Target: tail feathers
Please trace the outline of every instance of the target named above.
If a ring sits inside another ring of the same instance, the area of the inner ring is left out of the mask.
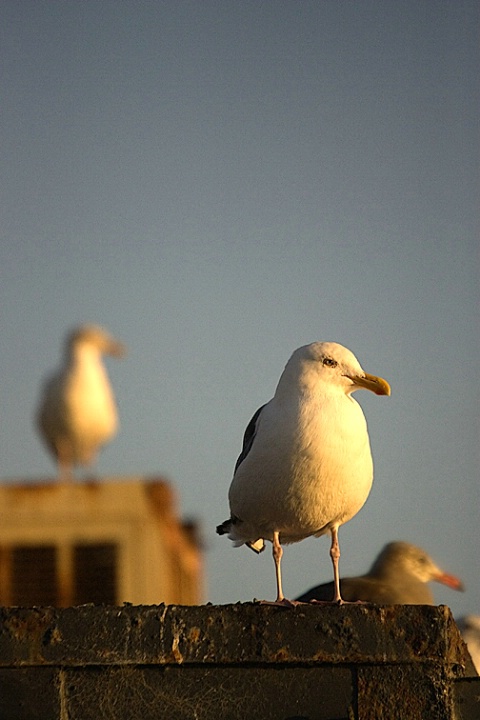
[[[232,540],[235,547],[238,547],[245,544],[257,554],[262,552],[265,548],[265,543],[263,538],[259,538],[254,541],[248,541],[235,537],[235,525],[239,523],[239,519],[233,516],[231,518],[225,521],[216,527],[217,534],[222,535],[227,535]]]

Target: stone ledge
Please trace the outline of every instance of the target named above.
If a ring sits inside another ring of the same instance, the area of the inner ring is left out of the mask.
[[[223,606],[149,606],[46,608],[0,608],[0,716],[2,720],[196,720],[378,720],[475,720],[480,717],[479,678],[463,679],[469,656],[448,608],[427,606],[303,605],[292,609],[249,603]]]
[[[324,663],[441,664],[452,669],[465,667],[467,660],[464,644],[449,609],[444,606],[303,605],[290,609],[253,603],[218,606],[141,606],[103,607],[87,605],[62,609],[50,608],[0,608],[0,667],[49,665],[66,666],[145,664],[177,665],[196,663],[228,664],[267,663],[292,664]]]

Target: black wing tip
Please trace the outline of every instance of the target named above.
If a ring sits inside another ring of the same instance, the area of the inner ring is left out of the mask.
[[[253,444],[255,438],[257,421],[265,405],[265,404],[256,410],[256,411],[248,424],[244,434],[242,449],[240,454],[235,464],[234,475],[238,468],[245,459],[249,453]]]

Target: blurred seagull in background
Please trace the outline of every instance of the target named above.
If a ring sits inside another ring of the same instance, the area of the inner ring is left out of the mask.
[[[364,602],[383,605],[400,604],[421,604],[434,605],[434,598],[428,585],[429,581],[436,581],[457,590],[463,591],[464,587],[459,579],[441,570],[424,550],[408,542],[396,541],[386,545],[377,557],[368,573],[358,577],[344,578],[340,580],[340,587],[343,599],[350,602]],[[315,587],[296,599],[302,602],[331,600],[334,585],[330,582]]]
[[[390,395],[390,386],[381,378],[365,373],[355,356],[346,348],[334,342],[315,342],[295,350],[283,371],[273,398],[255,413],[245,432],[242,452],[237,461],[229,493],[231,517],[216,528],[219,534],[227,534],[236,547],[245,544],[257,552],[262,552],[266,539],[272,542],[277,588],[276,604],[293,605],[283,594],[281,572],[282,543],[297,542],[310,536],[331,535],[331,555],[334,577],[334,602],[342,603],[338,566],[339,557],[338,528],[357,514],[368,497],[373,479],[373,467],[366,421],[360,405],[350,396],[356,389],[366,388],[378,395]]]
[[[116,403],[106,370],[102,362],[102,355],[107,354],[121,358],[125,352],[124,345],[115,339],[100,327],[93,325],[83,325],[72,331],[67,338],[64,365],[45,382],[36,417],[40,435],[57,461],[60,479],[72,479],[74,465],[91,466],[95,462],[99,449],[114,436],[118,428],[118,417]]]
[[[462,617],[456,621],[464,641],[467,645],[472,660],[473,668],[467,668],[467,676],[478,675],[480,674],[480,615],[472,615],[474,614]]]

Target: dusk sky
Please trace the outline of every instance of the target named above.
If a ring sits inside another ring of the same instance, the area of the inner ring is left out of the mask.
[[[449,605],[456,615],[480,612],[479,341],[479,3],[475,0],[229,0],[219,1],[69,0],[5,0],[0,4],[2,121],[0,281],[2,376],[0,386],[0,478],[43,481],[55,475],[55,466],[36,434],[32,419],[43,379],[58,365],[66,332],[81,322],[99,323],[128,345],[128,357],[106,362],[119,405],[121,430],[99,457],[98,475],[163,476],[176,487],[181,515],[199,519],[205,544],[206,601],[224,603],[276,596],[270,545],[261,557],[214,534],[216,525],[228,517],[227,493],[246,424],[255,410],[271,397],[284,366],[295,347],[317,340],[338,341],[352,350],[366,371],[386,378],[393,388],[391,398],[356,392],[369,424],[376,479],[364,509],[340,531],[341,575],[363,574],[386,542],[401,539],[423,546],[442,568],[463,578],[466,593],[432,585],[436,602]],[[333,579],[327,537],[286,546],[282,563],[285,595],[292,598],[315,584]]]

